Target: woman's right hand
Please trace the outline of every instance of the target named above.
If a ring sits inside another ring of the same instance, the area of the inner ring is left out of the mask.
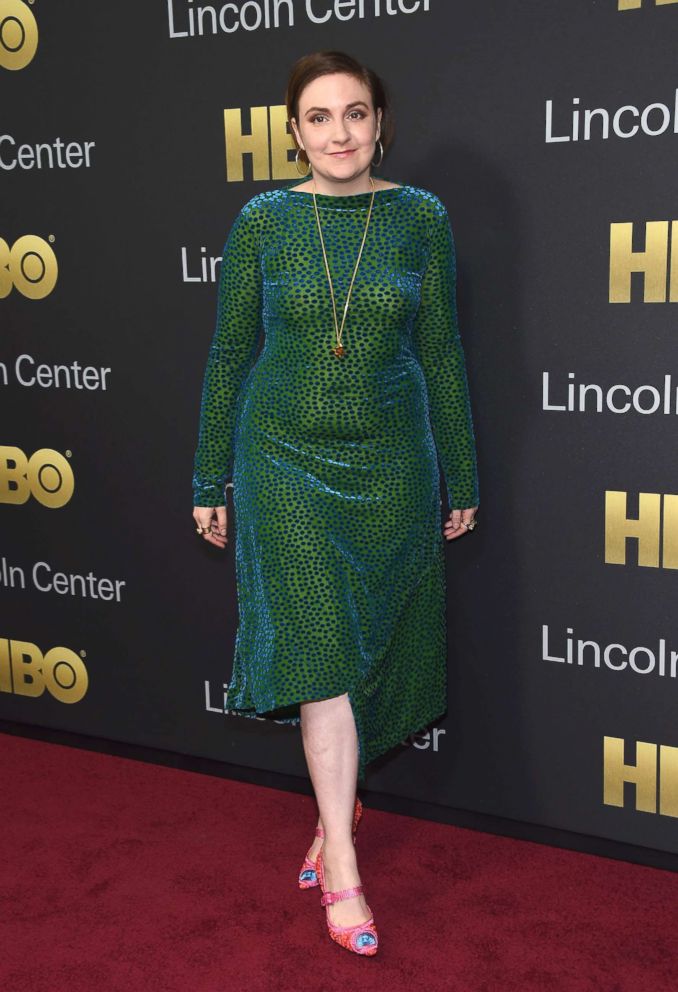
[[[208,532],[202,533],[202,537],[207,541],[223,549],[228,540],[226,536],[227,530],[227,516],[226,505],[211,508],[195,506],[193,510],[193,518],[197,526],[203,529],[209,528]]]

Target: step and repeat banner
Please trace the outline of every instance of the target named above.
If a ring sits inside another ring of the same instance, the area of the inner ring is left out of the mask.
[[[295,179],[294,148],[283,104],[289,67],[301,55],[328,47],[347,51],[383,75],[395,105],[396,141],[376,175],[433,190],[448,207],[457,245],[459,310],[477,435],[482,500],[475,532],[446,545],[449,640],[449,708],[446,717],[369,766],[367,788],[406,800],[413,798],[678,853],[678,472],[674,460],[678,407],[678,233],[676,175],[678,144],[678,0],[527,0],[518,7],[489,0],[214,0],[98,3],[0,0],[0,404],[0,718],[306,777],[299,727],[229,714],[225,699],[238,620],[233,539],[222,553],[194,532],[191,481],[203,371],[213,331],[221,250],[235,215],[251,196]]]

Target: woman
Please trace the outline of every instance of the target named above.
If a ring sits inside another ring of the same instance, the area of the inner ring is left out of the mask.
[[[379,76],[342,52],[324,51],[300,58],[291,71],[285,102],[298,153],[311,179],[254,195],[239,212],[226,241],[220,273],[217,322],[205,372],[193,483],[194,518],[204,539],[222,549],[227,541],[226,486],[233,486],[239,621],[227,705],[232,712],[300,724],[304,751],[320,813],[315,838],[299,873],[299,887],[321,886],[330,937],[356,953],[375,954],[378,941],[374,919],[363,893],[353,841],[362,806],[355,791],[368,763],[446,711],[445,583],[438,455],[443,468],[449,513],[443,532],[449,542],[472,530],[478,503],[476,455],[464,355],[457,324],[454,245],[447,211],[437,195],[415,186],[374,179],[371,171],[393,138],[390,104]],[[266,346],[254,361],[262,324]]]

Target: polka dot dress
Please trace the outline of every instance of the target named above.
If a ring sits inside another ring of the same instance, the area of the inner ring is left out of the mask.
[[[378,190],[343,333],[344,358],[330,353],[336,343],[331,301],[312,196],[295,183],[253,196],[236,217],[225,244],[219,280],[217,322],[205,369],[193,479],[193,504],[199,506],[229,505],[223,484],[232,478],[233,512],[229,512],[229,537],[234,533],[239,622],[226,707],[233,713],[299,723],[299,703],[348,693],[358,734],[358,780],[364,781],[366,764],[446,712],[445,583],[439,457],[449,509],[479,505],[475,443],[464,354],[457,323],[455,245],[445,205],[435,194],[410,184]],[[372,193],[316,196],[340,321],[363,234]],[[266,340],[256,357],[262,327]]]

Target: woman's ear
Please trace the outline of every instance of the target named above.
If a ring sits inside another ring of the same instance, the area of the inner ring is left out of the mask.
[[[297,145],[303,150],[302,144],[295,118],[290,118],[290,125],[292,128],[297,141]]]

